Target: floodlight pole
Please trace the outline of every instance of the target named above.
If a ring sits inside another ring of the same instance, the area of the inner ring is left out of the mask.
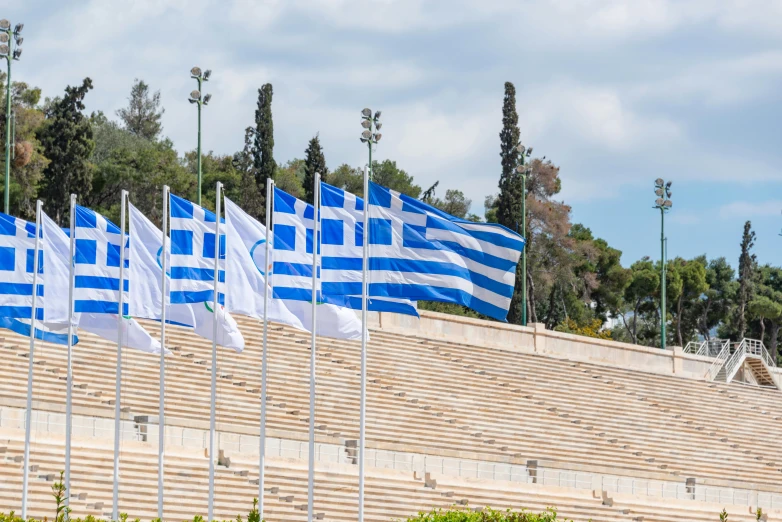
[[[202,106],[208,104],[211,95],[204,96],[202,89],[203,83],[209,80],[212,71],[207,70],[202,73],[200,67],[195,67],[191,69],[191,77],[197,81],[198,89],[195,93],[191,93],[190,103],[195,103],[197,106],[198,133],[197,138],[197,204],[201,206],[202,176],[201,132],[201,118]],[[197,96],[193,96],[197,93]]]
[[[660,210],[661,214],[661,300],[660,308],[661,322],[661,341],[660,346],[663,351],[666,347],[666,299],[667,295],[666,272],[666,242],[664,228],[664,219],[665,213],[671,209],[672,205],[670,198],[671,194],[670,188],[671,182],[666,183],[662,178],[658,178],[655,182],[655,193],[657,197],[654,208]]]
[[[201,206],[202,176],[201,140],[201,123],[202,99],[199,99],[197,105],[198,132],[197,139],[197,204]],[[202,93],[202,77],[200,76],[196,78],[198,85],[198,91]]]
[[[7,63],[6,122],[5,168],[4,187],[4,213],[9,214],[10,189],[10,172],[11,150],[11,66],[13,58],[13,41],[12,32],[9,24],[9,28],[1,30],[8,35],[8,52],[5,56]]]

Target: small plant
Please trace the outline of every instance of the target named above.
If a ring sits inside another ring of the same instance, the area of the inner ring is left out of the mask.
[[[71,510],[66,504],[66,496],[68,493],[64,484],[63,476],[65,472],[61,471],[59,481],[54,483],[51,488],[53,496],[54,496],[56,505],[56,511],[55,522],[61,522],[69,518]]]
[[[756,511],[756,519],[757,521],[761,521],[763,518],[763,512],[762,508],[758,507]]]
[[[260,515],[258,509],[258,499],[254,497],[253,502],[253,506],[252,510],[248,513],[247,518],[247,522],[261,522]],[[241,517],[237,517],[237,522],[241,522]]]
[[[436,509],[429,512],[421,512],[418,516],[407,519],[407,522],[557,522],[557,512],[552,508],[548,508],[545,512],[538,514],[532,513],[525,511],[513,511],[509,509],[505,511],[494,510],[488,507],[480,511],[473,511],[465,507],[456,507],[449,510]]]
[[[720,522],[728,522],[728,514],[724,508],[720,514]]]

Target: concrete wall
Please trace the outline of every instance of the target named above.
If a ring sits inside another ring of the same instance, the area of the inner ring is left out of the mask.
[[[581,361],[667,375],[674,375],[695,379],[703,379],[712,363],[712,359],[684,353],[681,347],[670,347],[665,350],[547,330],[543,324],[531,324],[526,327],[420,310],[420,319],[404,315],[384,313],[371,313],[370,328],[378,328],[391,333],[435,339],[520,353],[535,353],[563,359]]]

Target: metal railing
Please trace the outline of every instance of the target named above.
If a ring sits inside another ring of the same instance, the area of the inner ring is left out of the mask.
[[[745,338],[739,343],[731,357],[724,365],[725,369],[726,382],[730,382],[737,372],[745,356],[755,357],[761,359],[769,369],[777,366],[776,363],[766,349],[762,341],[754,339]],[[776,379],[772,372],[768,372],[773,380],[776,381]]]
[[[726,342],[720,351],[715,357],[714,361],[707,372],[706,376],[708,381],[714,381],[716,377],[720,371],[723,367],[730,354],[731,350],[731,342]]]
[[[703,342],[693,341],[688,342],[684,349],[684,352],[698,356],[717,357],[725,346],[725,345],[731,341],[717,338],[701,341]]]

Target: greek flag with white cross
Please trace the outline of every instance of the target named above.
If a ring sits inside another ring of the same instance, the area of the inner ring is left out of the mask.
[[[121,238],[119,228],[113,223],[94,211],[77,205],[75,209],[74,305],[74,312],[79,313],[96,313],[119,314],[119,277]],[[125,300],[122,314],[127,316],[127,300]],[[124,292],[128,291],[129,284],[126,278],[124,284]],[[126,258],[124,266],[128,267]]]
[[[31,319],[32,300],[33,272],[35,241],[35,224],[4,214],[0,212],[0,296],[2,300],[0,307],[0,317]],[[36,314],[37,320],[43,320],[43,301],[38,299]],[[38,278],[38,296],[43,296],[43,289],[42,278]],[[39,274],[43,273],[43,254],[39,251]]]
[[[312,293],[312,265],[314,218],[314,207],[274,187],[274,250],[272,276],[273,294],[275,298],[289,300],[310,301]],[[356,230],[356,204],[361,209],[364,202],[351,195],[354,201],[352,211],[340,215],[344,222],[331,218],[326,220],[327,207],[321,207],[321,227],[319,251],[322,255],[318,283],[321,287],[319,301],[355,310],[361,310],[361,267],[363,256],[361,250],[360,219],[358,223],[359,235],[348,232],[340,235],[337,228],[344,227],[350,230]],[[348,260],[345,272],[354,282],[357,276],[357,291],[349,293],[326,292],[325,263],[333,261],[333,256],[326,257],[327,253],[333,254],[336,248]],[[368,299],[368,310],[418,316],[415,304],[405,299],[387,298]],[[353,238],[339,245],[337,239]],[[331,201],[327,195],[321,201]],[[356,256],[358,264],[356,273]]]
[[[516,266],[525,244],[524,238],[499,224],[473,222],[455,217],[411,197],[370,182],[369,195],[369,295],[446,302],[460,304],[497,320],[505,320],[514,290]]]
[[[171,242],[170,293],[171,304],[210,302],[214,301],[215,233],[216,217],[214,213],[189,201],[171,194],[170,199],[170,238]],[[221,232],[219,256],[221,260],[225,260],[225,234]],[[225,282],[225,271],[221,268],[218,272],[219,286],[223,286]],[[218,292],[218,303],[224,305],[225,297],[224,293]]]

